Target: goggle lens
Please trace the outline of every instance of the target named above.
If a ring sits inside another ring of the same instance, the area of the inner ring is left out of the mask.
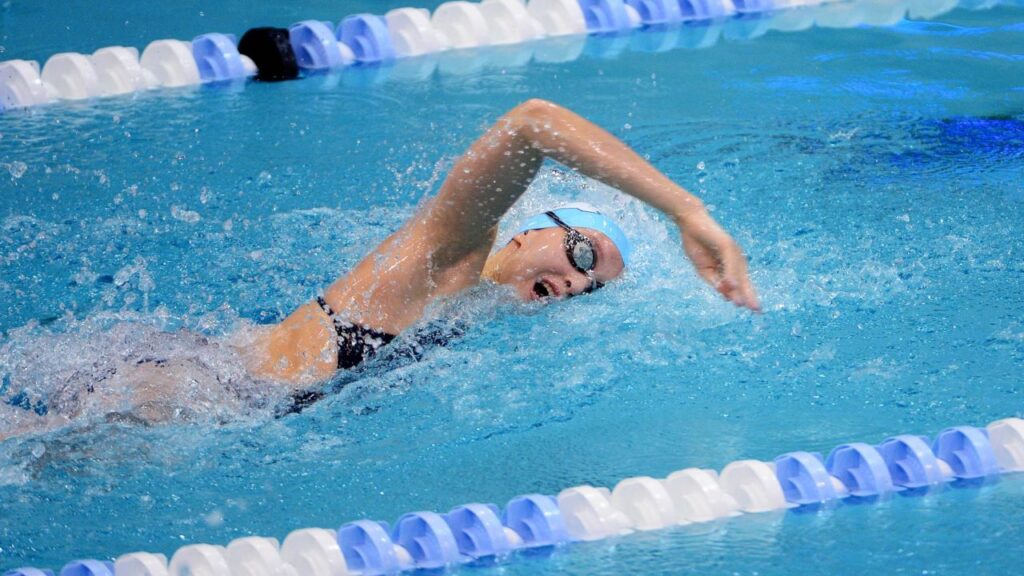
[[[592,247],[584,240],[572,238],[575,242],[570,242],[570,236],[567,236],[567,249],[571,255],[572,263],[575,268],[583,272],[587,272],[592,271],[595,265],[595,255]]]
[[[587,276],[589,284],[583,293],[589,293],[603,286],[603,284],[599,282],[593,277],[592,272],[596,265],[596,254],[590,239],[564,222],[552,211],[545,214],[552,219],[558,226],[565,230],[566,234],[563,245],[570,263],[575,269]]]

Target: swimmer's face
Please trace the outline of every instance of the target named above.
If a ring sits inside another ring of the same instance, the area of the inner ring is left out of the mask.
[[[591,289],[591,281],[587,275],[577,270],[569,260],[563,244],[566,232],[560,228],[554,227],[518,233],[499,253],[501,263],[492,280],[513,287],[519,296],[525,300],[560,299],[581,294]],[[604,234],[590,228],[578,228],[580,232],[590,239],[593,245],[597,264],[591,272],[593,279],[602,284],[610,281],[622,274],[624,267],[621,255],[614,243]]]

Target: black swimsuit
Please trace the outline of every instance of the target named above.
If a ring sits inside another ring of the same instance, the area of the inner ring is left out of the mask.
[[[317,297],[317,303],[332,321],[337,335],[338,355],[337,368],[342,369],[349,369],[355,367],[376,354],[377,350],[395,339],[395,335],[373,329],[342,320],[335,316],[331,308],[322,297]],[[324,391],[318,390],[304,390],[291,394],[290,399],[291,403],[280,410],[279,415],[285,415],[299,412],[321,399],[326,395]]]
[[[335,316],[330,307],[322,297],[318,297],[316,301],[332,321],[337,334],[338,354],[338,369],[348,369],[358,365],[375,354],[378,349],[394,340],[396,336],[391,334],[341,320]]]
[[[342,320],[336,317],[330,307],[322,297],[317,297],[317,303],[333,322],[337,336],[339,369],[351,369],[376,355],[378,350],[396,339],[396,335],[391,334]],[[443,323],[436,326],[426,325],[419,328],[408,338],[388,353],[389,358],[403,358],[419,361],[427,349],[434,346],[446,346],[451,340],[462,336],[465,331],[464,325],[460,323]],[[283,406],[277,416],[298,413],[326,396],[327,392],[320,390],[304,390],[291,394],[290,404]]]

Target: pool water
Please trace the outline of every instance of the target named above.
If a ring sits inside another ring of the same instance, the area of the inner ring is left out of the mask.
[[[560,102],[609,129],[702,199],[746,250],[766,313],[756,317],[725,304],[697,279],[664,218],[611,190],[549,166],[502,228],[556,202],[586,198],[620,219],[636,245],[636,265],[623,279],[586,298],[549,306],[518,304],[501,290],[485,288],[438,307],[436,321],[469,325],[464,337],[413,362],[386,358],[339,377],[327,399],[298,414],[275,418],[277,396],[231,409],[182,397],[183,416],[170,425],[146,427],[126,419],[109,422],[93,408],[61,426],[0,442],[0,569],[146,550],[168,554],[190,542],[222,543],[251,534],[282,537],[294,529],[368,518],[391,521],[404,512],[557,491],[574,485],[612,486],[622,478],[773,456],[796,449],[826,452],[836,445],[1024,415],[1024,234],[1024,91],[1024,6],[1007,4],[933,14],[921,3],[914,18],[888,26],[780,31],[777,19],[743,19],[628,36],[549,41],[520,50],[482,50],[286,83],[157,92],[84,104],[63,104],[0,116],[0,397],[0,433],[34,421],[100,374],[111,357],[136,358],[159,348],[167,355],[199,356],[221,374],[238,370],[237,358],[164,335],[184,328],[218,340],[279,319],[353,264],[437,189],[448,165],[499,114],[530,96]],[[467,569],[484,574],[783,574],[854,573],[920,574],[1013,573],[1024,550],[1024,478],[1007,474],[996,483],[860,505],[763,515],[570,546]],[[0,9],[5,59],[209,32],[343,15],[320,1],[258,7],[241,17],[226,0],[213,8],[187,5],[178,21],[156,8],[133,8],[123,24],[97,14],[95,27],[69,23],[63,9],[12,2]]]

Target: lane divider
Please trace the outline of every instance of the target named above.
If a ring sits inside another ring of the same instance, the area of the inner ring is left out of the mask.
[[[920,494],[948,482],[958,481],[970,486],[996,480],[1001,473],[1024,472],[1024,419],[1008,418],[991,423],[983,429],[963,425],[941,431],[930,444],[924,436],[896,435],[875,446],[863,443],[840,444],[824,459],[821,454],[797,451],[780,455],[772,461],[746,460],[731,462],[721,472],[692,468],[676,471],[664,479],[641,476],[622,480],[612,489],[584,485],[564,489],[556,497],[532,494],[512,498],[503,511],[493,504],[472,503],[457,507],[446,514],[424,511],[402,515],[393,526],[370,520],[349,521],[337,530],[313,528],[291,532],[281,545],[274,538],[252,537],[238,538],[225,547],[206,544],[191,544],[176,551],[169,562],[164,555],[142,552],[123,555],[113,562],[89,559],[71,561],[60,570],[59,576],[376,576],[414,570],[434,570],[487,558],[503,558],[518,550],[624,536],[632,533],[803,506],[815,506],[848,498],[869,501],[897,492]],[[27,567],[6,572],[3,576],[57,576],[53,571]]]
[[[835,0],[489,0],[474,2],[457,0],[441,4],[432,14],[423,8],[399,8],[382,15],[357,14],[344,17],[335,28],[331,23],[308,19],[285,28],[260,27],[247,31],[238,42],[233,34],[203,33],[190,42],[166,38],[152,42],[139,54],[136,48],[116,46],[100,49],[90,56],[69,52],[53,55],[41,69],[36,62],[22,60],[0,61],[0,111],[48,104],[58,100],[84,100],[148,90],[255,78],[264,82],[299,78],[299,70],[316,71],[337,69],[356,63],[378,63],[449,50],[485,46],[522,44],[543,38],[569,35],[621,33],[642,26],[661,26],[780,10],[798,6],[824,4]]]
[[[64,53],[53,55],[40,70],[37,62],[21,60],[0,61],[0,112],[49,104],[61,100],[88,100],[154,89],[229,82],[286,80],[358,64],[383,64],[450,50],[486,46],[517,45],[523,48],[518,55],[492,55],[496,65],[523,65],[532,58],[540,62],[567,62],[581,55],[583,34],[615,35],[614,46],[595,49],[598,56],[614,56],[627,45],[636,50],[651,51],[706,47],[716,43],[726,21],[725,37],[751,39],[772,29],[789,32],[821,27],[883,26],[896,24],[905,17],[930,18],[955,7],[957,0],[939,3],[928,0],[893,0],[883,3],[866,0],[484,0],[478,3],[458,0],[442,4],[432,13],[422,8],[399,8],[382,15],[356,14],[343,18],[336,27],[330,22],[309,19],[284,28],[255,28],[245,32],[240,43],[233,34],[205,33],[188,42],[168,38],[150,43],[139,56],[136,48],[117,46],[102,48],[91,55]],[[425,79],[438,67],[443,72],[462,73],[471,68],[472,57],[411,63],[394,72],[396,76]],[[1000,1],[961,0],[968,9],[986,9]],[[534,44],[534,40],[568,36],[577,38],[577,42]],[[629,39],[622,34],[640,26],[652,32]]]

